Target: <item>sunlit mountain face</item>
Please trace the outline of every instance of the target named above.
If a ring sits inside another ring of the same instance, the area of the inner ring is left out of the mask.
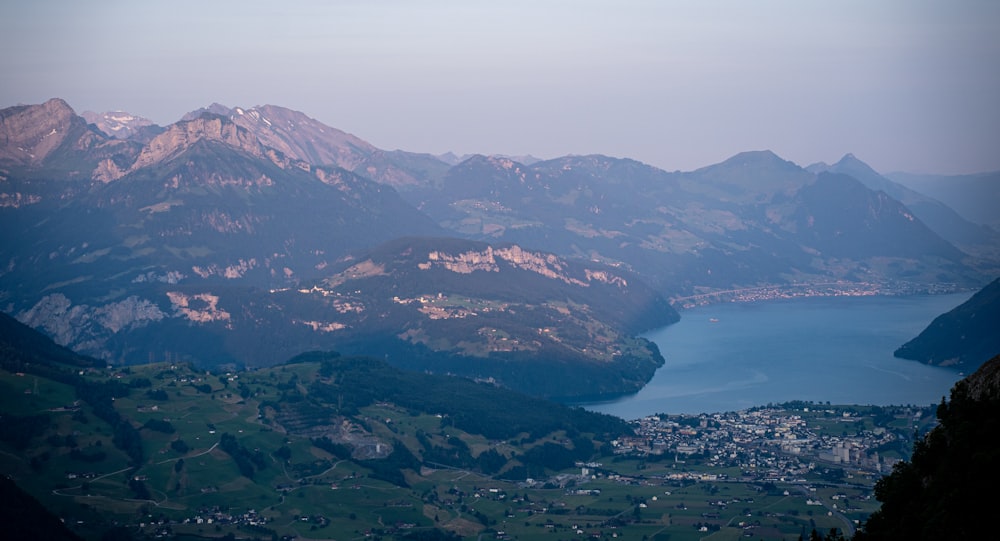
[[[99,116],[90,124],[59,99],[2,110],[0,221],[6,234],[1,250],[0,299],[6,312],[54,337],[58,343],[115,363],[181,358],[213,366],[269,365],[309,349],[375,350],[389,361],[410,368],[463,374],[551,396],[625,393],[641,387],[664,360],[638,333],[677,320],[672,306],[724,298],[730,292],[762,291],[761,296],[840,292],[906,293],[979,287],[996,268],[987,237],[961,237],[961,218],[927,221],[892,194],[894,185],[851,156],[832,166],[801,167],[767,151],[747,152],[695,171],[670,173],[636,161],[595,155],[542,160],[477,155],[450,162],[429,155],[379,149],[357,137],[280,106],[231,107],[214,104],[164,128],[123,112]],[[552,373],[578,383],[556,385]],[[915,205],[927,202],[900,189]]]

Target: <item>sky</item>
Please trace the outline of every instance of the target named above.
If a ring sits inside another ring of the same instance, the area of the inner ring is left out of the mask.
[[[678,1],[282,0],[58,1],[0,2],[0,108],[62,97],[78,112],[124,110],[166,126],[187,112],[217,102],[233,108],[269,104],[292,108],[383,148],[433,153],[531,155],[541,158],[593,153],[633,158],[667,170],[691,170],[719,162],[741,151],[768,149],[803,166],[820,161],[832,163],[848,152],[882,172],[961,174],[1000,170],[1000,3],[994,0]]]

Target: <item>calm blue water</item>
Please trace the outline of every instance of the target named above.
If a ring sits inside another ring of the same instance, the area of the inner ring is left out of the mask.
[[[712,305],[683,311],[681,322],[645,335],[657,344],[666,361],[640,393],[609,402],[582,404],[585,408],[630,419],[656,413],[693,413],[731,411],[797,399],[838,404],[937,404],[961,376],[956,372],[892,357],[893,351],[925,328],[936,317],[967,300],[972,293],[948,295],[896,297],[852,297],[806,298],[760,302]]]

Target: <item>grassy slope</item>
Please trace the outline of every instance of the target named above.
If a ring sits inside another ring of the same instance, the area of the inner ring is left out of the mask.
[[[656,478],[679,471],[672,461],[654,463],[594,457],[606,463],[602,469],[649,480],[624,482],[605,476],[578,483],[578,488],[599,489],[601,494],[575,495],[551,485],[528,488],[482,474],[473,468],[442,466],[405,470],[406,487],[377,479],[364,461],[335,456],[314,446],[306,435],[285,434],[275,421],[258,418],[260,404],[307,391],[310,384],[322,378],[320,362],[305,362],[227,376],[192,372],[186,367],[161,364],[132,367],[129,374],[105,370],[86,376],[95,379],[121,376],[122,381],[150,380],[152,387],[133,389],[129,396],[117,399],[114,407],[138,427],[152,419],[166,420],[176,429],[172,435],[141,428],[145,460],[138,469],[129,468],[127,457],[110,444],[109,427],[93,416],[86,404],[80,409],[89,420],[86,426],[72,420],[73,414],[49,412],[54,421],[47,433],[33,440],[29,456],[50,455],[38,470],[4,446],[0,464],[60,517],[86,516],[86,506],[107,518],[147,524],[144,531],[152,535],[158,518],[172,519],[171,532],[208,535],[270,535],[269,531],[312,537],[353,538],[366,531],[400,534],[436,527],[473,538],[487,526],[521,539],[551,539],[552,532],[576,537],[576,529],[611,539],[617,534],[632,537],[670,533],[671,539],[700,539],[706,535],[694,526],[705,523],[723,527],[712,539],[736,539],[743,530],[738,524],[760,523],[756,536],[794,538],[805,528],[807,533],[815,525],[822,531],[838,524],[822,507],[808,506],[796,487],[765,489],[751,483],[667,481]],[[566,430],[555,430],[533,439],[526,430],[502,441],[464,432],[436,413],[417,412],[385,399],[358,407],[350,418],[384,441],[404,445],[419,458],[425,451],[417,432],[435,445],[452,448],[457,438],[476,456],[490,448],[510,457],[549,442],[566,442]],[[233,435],[243,448],[262,451],[268,463],[249,479],[241,474],[233,459],[217,446],[223,433]],[[39,377],[38,391],[9,411],[41,411],[72,397],[67,388]],[[108,458],[92,465],[71,459],[68,448],[45,442],[50,435],[76,433],[79,447],[92,450],[100,438]],[[237,514],[251,509],[269,521],[263,529],[206,522],[215,510]],[[861,488],[821,489],[809,497],[830,499],[834,493],[847,491],[863,517],[875,504],[864,499],[867,489]],[[34,377],[6,373],[0,379],[3,389],[17,391],[33,385]],[[149,491],[149,500],[139,500],[127,481],[138,477]],[[181,439],[191,448],[182,454],[171,447],[171,441]],[[164,389],[168,400],[151,400],[145,392]],[[549,471],[545,475],[580,473],[573,467],[561,472]],[[349,373],[348,369],[334,372],[333,379]],[[288,447],[288,460],[282,459],[282,447]],[[195,388],[209,384],[210,394]],[[97,475],[91,479],[82,479],[88,471]],[[505,471],[519,464],[510,460]]]
[[[183,365],[155,364],[122,368],[86,368],[87,360],[70,356],[48,364],[41,355],[28,362],[7,348],[0,374],[0,410],[6,419],[41,415],[48,421],[18,449],[8,440],[0,441],[0,469],[86,538],[98,539],[115,522],[129,525],[133,532],[268,538],[272,533],[317,538],[357,538],[367,532],[402,537],[415,532],[448,531],[469,538],[497,529],[518,540],[594,534],[605,540],[623,535],[698,540],[708,535],[695,527],[706,523],[721,529],[711,539],[737,539],[752,524],[755,536],[792,539],[814,526],[823,531],[839,523],[821,507],[805,505],[805,497],[820,498],[832,505],[834,493],[847,493],[854,509],[848,516],[862,518],[877,505],[869,499],[871,479],[858,479],[855,487],[819,488],[813,493],[799,493],[801,486],[779,482],[772,486],[736,481],[741,472],[693,461],[686,463],[600,456],[600,445],[630,430],[620,420],[571,409],[461,379],[400,372],[379,361],[326,354],[305,355],[281,366],[235,374],[207,374]],[[117,382],[113,411],[141,436],[141,462],[115,446],[114,428],[93,404],[78,400],[74,388],[109,381]],[[317,425],[336,437],[337,427],[346,426],[394,451],[382,460],[368,460],[344,447],[330,447],[332,453],[314,444]],[[585,478],[573,464],[572,452],[587,441],[595,447],[585,458],[605,463]],[[734,481],[670,481],[669,474],[690,471],[725,474]],[[561,448],[556,470],[532,461]],[[491,476],[478,459],[492,453],[502,458]],[[229,524],[232,517],[248,513],[263,525]],[[503,479],[523,479],[526,473],[540,481],[532,487]],[[241,471],[236,454],[248,456],[249,471]],[[222,449],[224,436],[236,444],[229,454]],[[600,492],[573,494],[575,488]]]

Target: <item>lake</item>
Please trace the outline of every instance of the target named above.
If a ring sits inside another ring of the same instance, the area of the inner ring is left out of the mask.
[[[973,293],[917,296],[820,297],[709,305],[683,311],[679,323],[643,335],[657,344],[666,362],[647,385],[636,394],[605,402],[580,404],[587,409],[630,419],[657,413],[703,413],[734,411],[773,403],[800,400],[838,404],[936,404],[962,376],[955,371],[892,357],[895,349],[921,332],[934,318],[966,301]]]

